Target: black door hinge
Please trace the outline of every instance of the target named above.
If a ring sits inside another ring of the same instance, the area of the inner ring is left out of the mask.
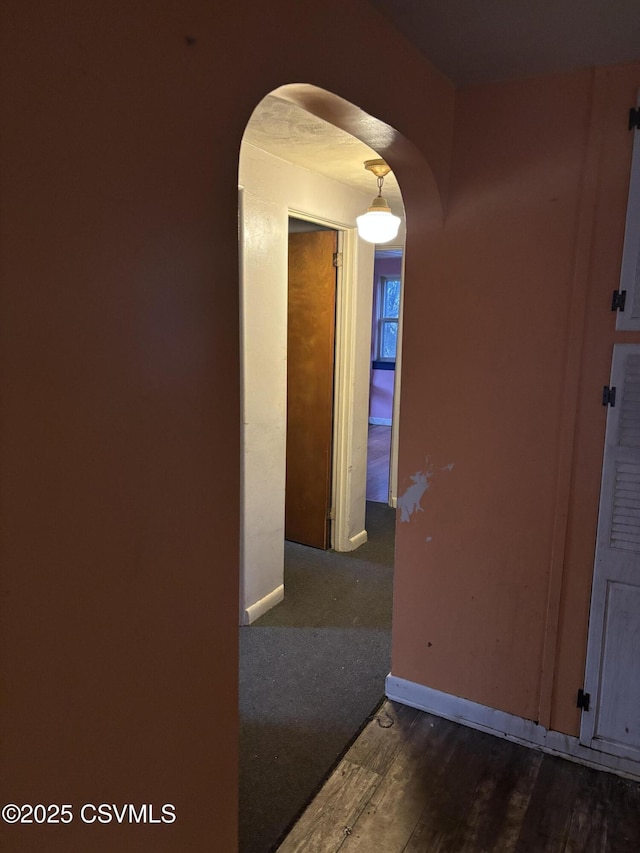
[[[602,394],[602,405],[605,406],[615,407],[616,393],[616,386],[604,386]]]
[[[585,692],[582,688],[579,688],[577,696],[577,707],[585,712],[589,712],[590,702],[590,694]]]
[[[614,290],[612,295],[611,310],[612,311],[620,310],[618,311],[624,312],[626,303],[626,290]]]
[[[628,126],[629,130],[640,129],[640,108],[634,108],[632,107],[629,111],[629,121]]]

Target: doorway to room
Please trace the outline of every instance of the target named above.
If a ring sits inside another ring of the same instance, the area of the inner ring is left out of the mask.
[[[374,264],[371,348],[371,378],[370,382],[366,497],[368,501],[383,502],[395,507],[397,500],[397,410],[399,394],[402,286],[403,270],[403,247],[376,247]]]

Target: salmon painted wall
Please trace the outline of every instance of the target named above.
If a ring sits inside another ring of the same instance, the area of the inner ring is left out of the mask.
[[[360,0],[329,0],[320,8],[294,2],[212,4],[203,0],[127,1],[9,0],[2,5],[2,116],[1,493],[2,563],[0,610],[2,771],[1,801],[72,804],[76,816],[68,826],[0,825],[3,849],[62,851],[233,851],[236,845],[239,442],[237,175],[240,141],[251,112],[264,94],[287,82],[308,82],[338,94],[367,112],[328,98],[313,97],[310,107],[349,129],[393,162],[416,230],[437,220],[439,189],[447,188],[454,107],[452,86]],[[160,825],[83,824],[78,813],[83,803],[126,803],[176,806],[176,821]],[[370,60],[383,45],[394,58],[394,74]]]
[[[640,81],[640,65],[472,88],[458,93],[451,187],[444,229],[428,234],[428,287],[413,286],[418,270],[408,248],[406,257],[399,499],[408,520],[398,522],[394,607],[393,675],[531,719],[573,735],[579,730],[575,698],[583,678],[605,416],[599,397],[609,374],[614,321],[608,305],[619,274],[631,146],[626,121]]]

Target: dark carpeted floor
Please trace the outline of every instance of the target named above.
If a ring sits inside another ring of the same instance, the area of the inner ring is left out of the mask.
[[[285,600],[251,626],[240,629],[240,853],[268,853],[313,796],[384,695],[384,680],[390,668],[390,641],[395,511],[384,504],[367,502],[368,542],[352,553],[323,552],[292,543],[285,543]]]

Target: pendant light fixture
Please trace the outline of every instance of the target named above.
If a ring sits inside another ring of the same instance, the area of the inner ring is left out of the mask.
[[[390,241],[397,235],[401,219],[392,214],[387,202],[382,196],[382,189],[384,178],[391,170],[384,160],[380,159],[366,160],[363,166],[376,176],[378,188],[378,196],[374,198],[371,205],[366,213],[356,218],[359,235],[366,241],[375,244],[381,244]]]

